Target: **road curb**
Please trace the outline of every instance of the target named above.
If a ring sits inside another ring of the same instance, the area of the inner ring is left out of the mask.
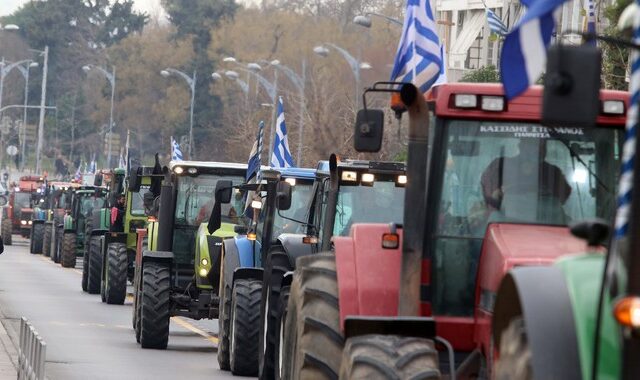
[[[5,378],[9,378],[9,376],[17,377],[18,349],[10,335],[8,330],[13,330],[10,324],[10,320],[6,319],[0,310],[0,377]]]

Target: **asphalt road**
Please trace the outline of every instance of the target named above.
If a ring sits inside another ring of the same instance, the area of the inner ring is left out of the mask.
[[[5,251],[0,257],[0,320],[14,343],[18,341],[20,317],[26,317],[44,339],[47,345],[45,372],[48,379],[225,379],[238,378],[219,369],[216,356],[217,344],[217,321],[195,321],[178,317],[172,318],[169,345],[166,350],[143,350],[136,342],[131,323],[132,308],[130,296],[123,306],[102,304],[98,295],[90,295],[81,291],[81,259],[75,269],[65,269],[40,255],[31,255],[28,251],[28,241],[14,235],[14,246],[5,246]]]

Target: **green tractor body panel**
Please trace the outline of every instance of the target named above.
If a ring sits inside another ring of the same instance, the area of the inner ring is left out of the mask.
[[[129,191],[126,194],[126,210],[124,218],[124,230],[127,235],[127,240],[126,244],[128,249],[135,251],[137,242],[137,238],[136,229],[144,229],[147,225],[148,218],[145,212],[143,204],[143,195],[151,186],[151,176],[141,176],[141,187],[140,191],[136,193]]]
[[[100,232],[104,232],[109,231],[111,224],[111,213],[109,209],[104,208],[99,210],[99,218],[98,223],[93,226],[93,231]]]
[[[561,269],[564,274],[572,304],[573,314],[575,323],[582,374],[584,379],[591,379],[598,301],[604,268],[605,258],[604,254],[583,254],[579,255],[569,255],[557,261],[555,265]],[[619,330],[611,312],[611,300],[606,291],[601,322],[598,371],[596,378],[601,379],[616,379],[620,378],[621,340]]]
[[[223,222],[220,228],[210,235],[208,231],[208,223],[202,223],[199,228],[196,236],[195,263],[195,270],[198,275],[203,269],[209,273],[214,265],[219,265],[220,253],[223,239],[232,238],[236,236],[235,228],[235,224]],[[206,281],[201,275],[196,276],[196,284],[198,288],[205,289],[213,289],[213,286]],[[208,241],[212,238],[212,242],[218,252],[209,252],[212,244]],[[203,265],[203,260],[208,264]]]
[[[73,218],[71,215],[67,214],[64,216],[63,223],[63,227],[65,231],[71,231],[74,229],[73,226]]]
[[[159,223],[156,221],[152,221],[154,222],[149,222],[147,226],[147,232],[148,250],[153,251],[157,250],[157,246],[158,232]]]

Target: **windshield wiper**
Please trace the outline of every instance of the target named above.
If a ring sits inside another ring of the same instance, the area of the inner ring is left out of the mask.
[[[592,175],[595,179],[597,184],[601,186],[605,191],[611,194],[611,192],[601,179],[594,173],[590,167],[580,156],[570,145],[568,141],[556,131],[555,127],[548,127],[547,129],[552,137],[563,144],[567,148],[570,153],[571,157],[574,158],[583,165],[590,175]]]

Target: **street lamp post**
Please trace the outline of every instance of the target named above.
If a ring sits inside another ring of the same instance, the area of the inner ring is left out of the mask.
[[[20,141],[21,145],[21,151],[20,170],[23,171],[24,169],[26,149],[26,130],[27,124],[28,96],[29,78],[30,68],[34,68],[40,65],[36,62],[30,61],[25,67],[21,66],[17,66],[17,67],[25,79],[24,100],[23,122]]]
[[[365,69],[366,70],[372,68],[370,64],[361,61],[357,59],[346,50],[334,44],[330,43],[324,43],[326,44],[314,47],[313,52],[322,57],[327,57],[330,51],[325,45],[329,46],[338,51],[348,63],[351,68],[355,78],[355,88],[354,105],[356,108],[359,100],[360,83],[361,77],[361,70]]]
[[[111,86],[110,116],[109,123],[108,131],[109,135],[108,142],[107,163],[107,167],[110,168],[111,167],[112,147],[113,118],[114,104],[115,95],[116,77],[116,67],[113,65],[111,73],[101,67],[90,64],[82,67],[83,71],[87,73],[94,68],[100,72],[106,77],[109,82]]]
[[[379,13],[373,12],[368,12],[363,15],[359,15],[354,18],[353,22],[358,25],[368,28],[370,28],[372,24],[371,16],[382,18],[392,24],[398,25],[401,27],[403,26],[403,22],[395,18],[384,15]]]
[[[306,106],[305,86],[306,84],[306,60],[303,59],[302,64],[302,74],[298,75],[294,70],[282,64],[277,59],[270,62],[265,61],[261,61],[269,64],[282,71],[295,86],[298,89],[300,98],[299,123],[299,137],[297,153],[297,164],[301,166],[301,157],[303,144],[304,122]]]
[[[41,99],[39,120],[37,141],[36,154],[36,173],[40,173],[41,169],[41,153],[43,148],[44,130],[44,122],[46,102],[47,74],[48,76],[48,59],[49,47],[46,45],[44,51],[39,52],[44,56],[43,73],[41,89]]]
[[[181,76],[187,83],[190,88],[191,92],[190,109],[190,117],[189,140],[189,144],[188,151],[189,159],[194,160],[195,155],[193,145],[193,129],[194,107],[195,94],[196,76],[196,71],[193,72],[193,76],[191,78],[185,73],[176,69],[170,68],[166,68],[160,72],[162,76],[166,78],[174,74]]]

